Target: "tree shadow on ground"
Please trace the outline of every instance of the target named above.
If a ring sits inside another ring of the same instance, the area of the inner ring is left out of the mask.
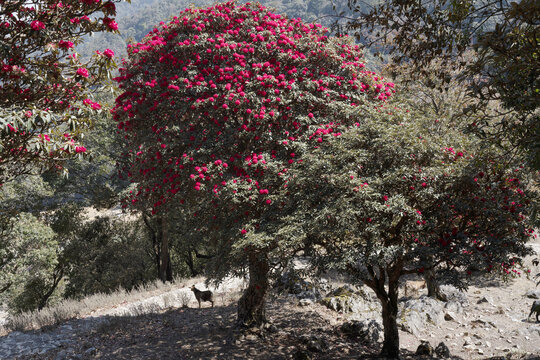
[[[511,286],[513,282],[512,278],[505,280],[500,276],[496,274],[491,274],[486,273],[476,276],[472,276],[471,279],[467,280],[467,286],[474,286],[480,288],[485,288],[494,287],[503,288]]]
[[[361,344],[357,341],[344,336],[336,325],[331,325],[322,315],[308,307],[300,307],[286,298],[278,298],[269,303],[267,310],[268,316],[275,329],[265,331],[263,335],[250,332],[240,332],[235,326],[236,313],[237,309],[235,304],[211,308],[185,308],[173,309],[163,312],[132,316],[102,316],[92,329],[78,335],[77,341],[67,347],[56,349],[45,354],[24,357],[19,359],[57,359],[60,352],[74,355],[80,359],[207,359],[258,359],[271,360],[295,358],[295,354],[302,352],[311,355],[311,359],[381,359],[377,355],[382,344]],[[305,340],[306,336],[319,339],[323,346],[319,351],[313,350]],[[402,359],[430,359],[430,357],[417,357],[412,353],[402,349]],[[77,328],[76,322],[88,321],[90,319],[77,319],[73,327]]]

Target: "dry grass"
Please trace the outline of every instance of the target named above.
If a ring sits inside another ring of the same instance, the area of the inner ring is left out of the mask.
[[[56,325],[70,319],[79,318],[90,316],[101,310],[117,307],[125,304],[132,303],[163,294],[164,309],[170,308],[175,302],[175,300],[179,300],[186,307],[190,299],[181,295],[165,294],[173,290],[188,286],[194,283],[202,281],[202,278],[187,279],[179,279],[171,283],[164,284],[160,281],[156,281],[145,285],[131,291],[121,289],[109,294],[104,294],[100,293],[92,295],[80,300],[66,299],[55,305],[39,310],[10,315],[4,327],[0,329],[0,334],[5,334],[11,331],[22,331],[39,329],[47,326]],[[128,310],[122,315],[131,316],[136,316],[162,310],[161,306],[151,303],[142,303],[127,308]]]

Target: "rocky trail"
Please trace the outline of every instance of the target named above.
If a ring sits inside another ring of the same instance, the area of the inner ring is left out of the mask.
[[[238,332],[234,326],[236,303],[244,284],[241,279],[233,279],[214,290],[217,305],[212,309],[207,302],[198,310],[196,301],[188,286],[179,287],[137,302],[120,304],[58,325],[27,332],[14,331],[0,338],[0,359],[302,359],[343,359],[376,358],[383,337],[379,303],[374,294],[364,287],[358,289],[347,285],[338,286],[330,281],[312,283],[294,276],[285,275],[269,296],[267,313],[270,323],[264,331]],[[540,298],[540,287],[536,287],[533,280],[522,277],[505,282],[486,277],[477,279],[466,293],[444,285],[443,290],[449,297],[448,303],[426,297],[425,288],[401,299],[399,315],[401,349],[404,359],[431,358],[414,354],[422,343],[433,349],[432,357],[460,359],[540,359],[540,325],[533,317],[526,319],[533,301]],[[534,243],[535,248],[540,252],[539,243]]]

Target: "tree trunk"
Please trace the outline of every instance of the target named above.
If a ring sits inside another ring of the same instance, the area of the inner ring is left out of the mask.
[[[398,359],[399,357],[399,335],[397,323],[398,307],[398,300],[397,283],[393,284],[389,283],[389,290],[385,301],[381,301],[382,305],[382,312],[384,332],[384,338],[383,347],[380,355],[387,358]]]
[[[192,277],[196,277],[198,274],[197,270],[196,272],[193,256],[191,247],[190,249],[189,247],[185,256],[185,262],[187,265],[190,271]]]
[[[63,268],[61,268],[58,273],[54,272],[53,277],[53,282],[50,289],[42,296],[39,302],[38,306],[38,310],[42,310],[46,305],[48,301],[49,298],[51,297],[64,275],[64,273]]]
[[[159,278],[164,282],[168,281],[172,281],[172,273],[170,261],[169,247],[168,226],[166,219],[162,216],[160,219],[160,229],[161,245],[159,273]]]
[[[238,325],[244,327],[250,327],[261,326],[266,322],[265,311],[265,298],[268,287],[268,279],[269,265],[266,254],[261,254],[251,253],[249,256],[249,285],[240,299],[238,303]]]
[[[168,252],[167,264],[166,271],[166,281],[171,282],[173,281],[172,265],[170,257],[170,252]]]
[[[142,217],[145,224],[149,230],[150,235],[152,243],[153,254],[156,273],[158,278],[160,278],[160,253],[161,255],[160,247],[160,243],[158,238],[159,234],[159,232],[154,229],[150,223],[146,214],[143,211]]]
[[[447,296],[441,291],[440,286],[436,279],[434,268],[425,269],[424,276],[426,282],[426,286],[428,290],[428,297],[434,298],[443,301],[448,301]]]
[[[380,301],[382,306],[382,312],[384,332],[384,338],[383,345],[380,356],[384,358],[399,359],[399,333],[397,324],[398,308],[398,286],[403,264],[403,259],[397,259],[394,265],[385,269],[369,265],[367,267],[372,279],[367,279],[363,282],[375,291],[376,295]],[[388,283],[388,292],[386,289],[386,283]]]

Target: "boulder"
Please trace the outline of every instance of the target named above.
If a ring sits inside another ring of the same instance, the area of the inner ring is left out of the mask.
[[[449,348],[443,343],[445,342],[440,342],[434,350],[436,355],[441,358],[448,358],[450,357],[450,353]]]
[[[445,303],[435,299],[425,296],[423,296],[417,299],[411,299],[402,304],[400,307],[401,308],[399,313],[398,324],[402,330],[418,336],[422,330],[426,328],[426,324],[438,325],[444,322],[445,309],[444,305]]]
[[[458,314],[463,312],[463,308],[468,306],[469,304],[468,298],[464,292],[450,285],[445,285],[441,286],[442,292],[447,296],[447,300],[444,306],[446,310]]]
[[[341,329],[342,332],[349,337],[357,340],[362,343],[367,344],[371,344],[376,343],[380,340],[381,334],[383,330],[382,326],[374,320],[368,321],[362,321],[352,320],[346,322],[342,324]]]
[[[371,312],[376,305],[373,304],[370,297],[363,289],[356,291],[350,286],[342,286],[328,293],[320,302],[325,306],[334,311],[345,313],[356,313]]]
[[[449,311],[444,314],[444,319],[447,321],[451,321],[455,320],[455,314],[453,312]]]
[[[275,288],[281,293],[286,293],[295,295],[298,299],[308,299],[317,300],[321,298],[321,293],[317,286],[311,282],[307,281],[300,276],[296,273],[292,271],[287,271],[282,274],[277,280],[275,284]]]
[[[429,342],[425,341],[422,341],[420,345],[418,346],[416,351],[415,354],[418,355],[426,355],[431,356],[433,353],[433,349]]]
[[[339,287],[329,292],[326,296],[329,297],[350,296],[352,295],[356,292],[355,291],[352,287],[348,285],[344,285],[344,286]]]
[[[488,295],[486,295],[477,301],[477,304],[486,303],[490,304],[490,305],[494,306],[494,302],[492,298]]]

